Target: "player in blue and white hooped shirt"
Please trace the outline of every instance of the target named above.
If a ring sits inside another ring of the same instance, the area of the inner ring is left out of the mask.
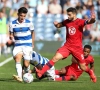
[[[24,64],[25,68],[24,66],[25,69],[23,70],[27,71],[30,69],[28,68],[30,64],[30,54],[32,51],[33,46],[34,48],[34,28],[33,24],[28,20],[24,18],[26,17],[28,10],[24,7],[22,7],[18,9],[18,19],[15,20],[10,23],[9,29],[10,35],[10,39],[13,40],[14,38],[15,42],[15,43],[13,51],[13,56],[15,60],[16,66],[16,70],[18,75],[13,75],[14,79],[18,81],[22,82],[22,71],[21,60],[23,56],[24,59]]]
[[[38,53],[37,53],[34,51],[32,51],[31,56],[30,64],[31,64],[39,69],[43,69],[42,68],[49,60],[46,58],[42,56]],[[55,80],[55,69],[54,65],[51,69],[47,70],[47,72],[45,74],[49,80]],[[34,67],[32,71],[31,69],[31,72],[34,72]]]

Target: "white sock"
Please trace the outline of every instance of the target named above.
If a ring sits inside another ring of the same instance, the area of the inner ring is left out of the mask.
[[[20,62],[17,62],[16,65],[16,69],[18,76],[22,78],[22,67]]]
[[[5,54],[7,54],[7,47],[6,44],[3,48],[4,51],[2,52]]]
[[[30,69],[30,65],[26,68],[25,66],[24,68],[24,72],[27,73],[28,73]]]

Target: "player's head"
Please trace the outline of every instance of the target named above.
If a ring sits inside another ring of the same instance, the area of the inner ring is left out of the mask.
[[[76,18],[77,11],[76,8],[71,7],[67,9],[67,13],[69,21],[70,20],[74,20],[74,18]]]
[[[84,48],[84,57],[87,57],[90,53],[92,49],[93,48],[89,45],[85,45]]]
[[[18,18],[19,22],[23,22],[25,18],[28,11],[25,7],[22,7],[18,9]]]

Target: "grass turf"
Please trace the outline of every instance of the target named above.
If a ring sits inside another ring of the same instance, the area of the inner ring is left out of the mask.
[[[84,73],[81,76],[77,81],[70,81],[66,82],[66,81],[61,82],[57,82],[49,81],[45,79],[44,79],[40,81],[35,79],[34,82],[33,82],[29,84],[16,82],[16,81],[12,79],[12,75],[15,74],[16,74],[15,68],[15,64],[14,60],[11,61],[4,65],[5,66],[0,67],[0,90],[100,90],[100,68],[99,70],[100,66],[100,60],[99,62],[100,56],[94,56],[95,62],[95,72],[97,76],[97,79],[98,77],[97,83],[93,83],[91,82],[89,77],[88,74]],[[56,63],[55,65],[56,69],[60,69],[60,68],[65,66],[71,63],[71,56],[69,57],[65,60],[62,61],[62,60]],[[44,56],[50,59],[51,59],[54,54],[41,54]],[[6,59],[4,57],[0,57],[0,58],[2,61]]]

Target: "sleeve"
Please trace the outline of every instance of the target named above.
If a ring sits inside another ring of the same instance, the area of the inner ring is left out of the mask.
[[[68,24],[68,19],[65,20],[61,23],[65,26],[66,26],[67,22]]]
[[[11,22],[9,25],[9,32],[13,33],[13,29],[12,24]]]
[[[94,63],[94,59],[91,55],[91,63]]]
[[[30,30],[33,31],[34,31],[34,26],[32,22],[30,24]]]
[[[83,19],[81,19],[80,23],[83,28],[87,23],[87,20]]]

